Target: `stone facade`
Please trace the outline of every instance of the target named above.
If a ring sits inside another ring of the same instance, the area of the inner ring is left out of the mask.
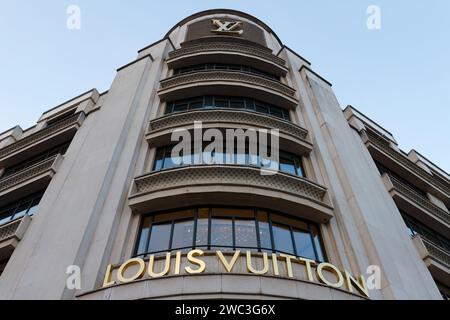
[[[414,150],[408,154],[400,150],[391,134],[352,107],[342,110],[328,81],[313,71],[309,62],[285,46],[266,23],[244,13],[231,10],[209,10],[186,18],[171,29],[163,39],[139,51],[137,59],[120,68],[108,91],[100,94],[95,88],[44,113],[35,126],[26,130],[16,127],[0,134],[0,209],[38,192],[43,192],[37,212],[19,216],[0,226],[0,295],[0,299],[191,299],[195,298],[316,299],[366,299],[361,294],[307,279],[303,266],[295,262],[292,277],[285,273],[257,275],[249,273],[243,257],[239,257],[232,272],[225,272],[214,257],[214,252],[206,250],[204,258],[210,267],[202,274],[173,274],[155,279],[143,278],[127,283],[102,286],[109,267],[115,269],[134,255],[143,214],[206,205],[234,205],[266,208],[319,224],[327,261],[340,270],[367,277],[368,266],[379,266],[382,286],[370,290],[370,299],[441,299],[450,286],[449,251],[418,233],[411,239],[402,216],[406,213],[449,239],[450,177]],[[281,147],[301,157],[307,179],[280,172],[275,175],[261,176],[258,170],[248,166],[206,165],[171,169],[157,172],[153,170],[157,148],[168,142],[171,129],[192,126],[197,119],[210,128],[279,128]],[[264,101],[287,111],[290,121],[246,110],[230,109],[186,110],[182,113],[165,115],[166,105],[172,101],[210,95],[237,96]],[[198,70],[183,74],[175,74],[174,69],[212,63],[243,65],[275,75],[279,80],[248,72],[224,70]],[[69,143],[66,151],[13,171],[15,166],[64,143]],[[82,287],[75,291],[66,286],[67,266],[80,266]],[[381,176],[375,161],[402,177],[397,179],[385,173]],[[227,29],[226,22],[240,22],[231,30]],[[425,192],[415,192],[409,183]],[[254,264],[261,267],[259,255]]]

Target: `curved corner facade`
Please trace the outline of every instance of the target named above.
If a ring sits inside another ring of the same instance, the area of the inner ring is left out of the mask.
[[[266,24],[247,14],[231,10],[210,10],[190,16],[173,27],[163,39],[139,51],[137,59],[118,69],[109,91],[99,94],[95,88],[45,112],[34,127],[24,130],[18,126],[0,134],[0,299],[187,299],[242,298],[265,299],[440,299],[450,295],[450,256],[449,233],[450,181],[448,175],[414,150],[407,154],[400,150],[391,134],[350,106],[342,110],[328,81],[313,71],[309,62],[288,48]],[[231,133],[244,133],[249,142],[238,148],[216,143],[214,148],[207,148],[213,137]],[[275,170],[266,171],[262,148],[275,146],[279,146]],[[177,157],[175,133],[192,137],[192,148]],[[80,270],[81,288],[71,288],[67,281],[73,270]],[[269,133],[268,141],[258,136],[259,148],[253,149],[249,141],[257,133]]]

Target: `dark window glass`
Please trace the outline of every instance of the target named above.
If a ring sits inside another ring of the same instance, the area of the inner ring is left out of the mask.
[[[309,231],[298,230],[294,229],[293,232],[297,255],[311,259],[316,259],[313,242],[311,240],[311,235]]]
[[[295,159],[283,157],[280,156],[280,171],[294,175],[296,175],[296,168],[294,160]]]
[[[194,219],[189,220],[175,221],[174,226],[173,232],[173,236],[171,248],[174,249],[192,247],[193,243],[194,229]]]
[[[260,156],[254,154],[250,155],[249,152],[248,142],[247,141],[245,150],[239,150],[239,154],[236,147],[233,154],[217,152],[215,150],[209,151],[204,151],[204,148],[210,143],[204,144],[202,153],[198,154],[179,156],[172,158],[171,153],[172,147],[163,147],[157,149],[153,167],[153,171],[157,171],[184,165],[193,165],[200,164],[203,158],[203,164],[218,164],[223,163],[241,165],[252,165],[262,167],[263,165]],[[285,152],[280,152],[279,157],[280,162],[274,164],[274,167],[278,166],[280,171],[283,172],[301,177],[305,177],[301,162],[301,158],[293,154]],[[267,159],[263,167],[268,167],[272,164]],[[227,151],[227,146],[223,145],[223,150]],[[193,146],[190,150],[194,150]],[[218,161],[213,161],[214,158]]]
[[[202,208],[198,209],[197,227],[196,234],[196,244],[195,242],[196,247],[203,247],[208,245],[209,215],[209,209],[207,208]]]
[[[33,215],[37,210],[38,206],[43,194],[43,191],[32,195],[19,200],[15,202],[4,207],[0,208],[0,225],[4,224],[9,222],[20,218],[26,215]]]
[[[165,114],[169,114],[189,110],[193,110],[203,108],[230,108],[252,110],[261,113],[272,115],[272,116],[290,121],[289,111],[279,107],[271,105],[261,101],[257,101],[251,98],[224,96],[201,96],[203,97],[198,97],[177,101],[168,102],[166,106]]]
[[[211,246],[216,247],[233,247],[233,238],[232,219],[227,217],[221,218],[215,217],[211,219]]]
[[[268,250],[272,249],[271,237],[269,220],[267,212],[262,211],[258,211],[257,215],[258,227],[259,231],[260,247],[264,249],[268,249]]]
[[[317,254],[316,260],[321,261],[325,261],[325,257],[324,252],[322,248],[322,243],[320,235],[319,228],[315,225],[310,225],[311,233],[313,238],[315,249],[315,250]]]
[[[139,238],[137,252],[139,254],[145,253],[147,250],[148,237],[149,235],[151,224],[151,219],[150,217],[146,217],[143,221]]]
[[[279,251],[291,254],[295,254],[293,245],[292,240],[290,228],[287,226],[275,223],[272,224],[273,231],[273,235],[275,247],[276,250]]]
[[[305,257],[319,261],[325,261],[319,229],[316,225],[296,218],[278,214],[269,213],[263,210],[251,209],[205,207],[201,208],[173,212],[144,217],[136,246],[136,256],[174,250],[189,250],[193,247],[216,250],[253,249],[259,251],[285,253]]]
[[[235,219],[235,230],[236,244],[235,242],[236,247],[244,247],[257,248],[257,240],[255,220],[247,220]]]
[[[151,231],[150,241],[148,251],[153,252],[164,251],[169,250],[169,246],[171,231],[172,223],[167,223],[157,224],[153,224]]]

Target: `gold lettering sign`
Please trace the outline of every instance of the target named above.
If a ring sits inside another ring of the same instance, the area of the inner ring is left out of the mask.
[[[215,252],[216,259],[226,272],[232,273],[235,268],[243,269],[237,266],[239,257],[245,256],[245,258],[239,262],[241,266],[245,262],[247,271],[251,274],[258,275],[265,275],[282,276],[290,278],[297,276],[294,271],[298,272],[298,268],[294,270],[294,264],[298,264],[304,266],[304,270],[301,274],[306,274],[307,281],[314,282],[318,281],[332,288],[345,288],[350,292],[354,294],[355,290],[365,297],[369,297],[369,293],[363,276],[355,278],[346,270],[341,270],[332,264],[328,263],[323,263],[317,264],[314,260],[290,255],[272,253],[270,256],[266,253],[257,253],[249,251],[244,252],[238,251],[224,253],[220,251]],[[200,274],[206,272],[207,268],[207,264],[205,260],[205,253],[201,250],[198,249],[189,251],[186,256],[182,256],[182,252],[168,252],[163,256],[157,258],[153,255],[150,256],[147,262],[139,258],[130,259],[119,266],[108,265],[104,278],[103,287],[132,282],[145,276],[146,275],[150,278],[159,278],[170,275],[181,275],[183,270],[185,275]],[[156,259],[161,267],[155,269]],[[284,275],[280,271],[285,270]],[[313,268],[316,275],[314,278]]]
[[[212,22],[217,28],[217,29],[210,30],[214,33],[222,35],[242,35],[244,31],[242,30],[241,25],[242,27],[242,22],[234,21],[224,21],[216,19],[213,19]]]

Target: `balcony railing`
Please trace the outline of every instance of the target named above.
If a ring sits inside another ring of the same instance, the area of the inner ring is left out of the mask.
[[[450,268],[450,252],[449,252],[442,248],[434,244],[430,241],[425,238],[422,237],[422,240],[428,252],[430,257],[434,260],[444,265],[448,268]]]
[[[297,139],[306,140],[309,132],[305,129],[288,121],[258,113],[243,110],[223,109],[215,108],[211,109],[194,110],[166,115],[151,121],[150,124],[148,133],[183,126],[193,125],[195,121],[200,121],[203,123],[229,123],[269,129],[273,128],[280,130],[280,133],[285,133]]]
[[[7,223],[3,225],[0,225],[0,256],[2,259],[9,256],[16,247],[18,243],[23,237],[31,221],[31,217],[27,215],[23,217]]]
[[[67,118],[61,120],[51,125],[40,130],[35,133],[21,139],[1,149],[0,150],[0,159],[4,158],[18,151],[36,143],[49,137],[74,125],[81,125],[82,121],[83,121],[85,116],[83,112],[79,112]]]
[[[392,175],[386,174],[390,179],[395,190],[396,190],[417,205],[433,215],[437,218],[440,219],[449,225],[450,225],[450,214],[433,203],[429,199],[412,188],[408,185],[403,182],[399,179]]]
[[[274,55],[268,50],[264,50],[254,46],[248,46],[240,44],[221,42],[209,42],[204,44],[194,45],[175,50],[169,53],[169,59],[175,59],[187,55],[199,53],[204,54],[210,52],[218,52],[216,51],[225,52],[239,53],[253,56],[264,59],[283,67],[285,66],[285,61],[281,58]]]
[[[210,71],[202,71],[173,76],[161,81],[161,89],[163,90],[178,86],[196,83],[197,82],[224,81],[229,82],[239,82],[259,86],[276,91],[284,95],[291,97],[295,96],[295,89],[292,88],[280,82],[261,76],[243,72],[223,71],[212,70]]]
[[[305,218],[320,222],[327,222],[333,215],[332,208],[326,195],[327,189],[304,178],[280,172],[269,175],[263,175],[260,168],[246,165],[223,165],[197,165],[178,167],[157,171],[135,178],[133,187],[130,194],[130,205],[132,209],[144,212],[148,210],[164,210],[168,207],[182,203],[184,206],[192,205],[233,203],[237,205],[257,206],[269,209],[280,210],[286,213],[297,215],[301,212],[305,214]]]
[[[430,174],[410,160],[408,157],[393,149],[390,145],[388,141],[384,139],[369,131],[366,131],[369,143],[371,143],[399,163],[407,168],[415,174],[419,176],[424,180],[430,182],[446,193],[450,198],[450,183],[443,181],[443,179],[438,179],[434,176]]]
[[[0,225],[0,242],[10,238],[15,235],[17,230],[18,230],[19,226],[22,221],[22,219],[17,219],[17,220],[10,222],[4,225]]]
[[[235,165],[199,165],[197,166],[183,167],[155,172],[146,175],[135,180],[137,194],[176,188],[180,186],[192,184],[214,184],[218,183],[227,185],[235,185],[256,186],[285,192],[300,196],[306,197],[318,202],[322,202],[326,193],[326,189],[303,178],[297,177],[282,173],[269,176],[261,175],[260,169],[251,167]]]
[[[4,178],[0,179],[0,194],[6,190],[27,181],[39,176],[47,172],[55,173],[57,164],[62,156],[60,155],[56,155],[24,169]]]

